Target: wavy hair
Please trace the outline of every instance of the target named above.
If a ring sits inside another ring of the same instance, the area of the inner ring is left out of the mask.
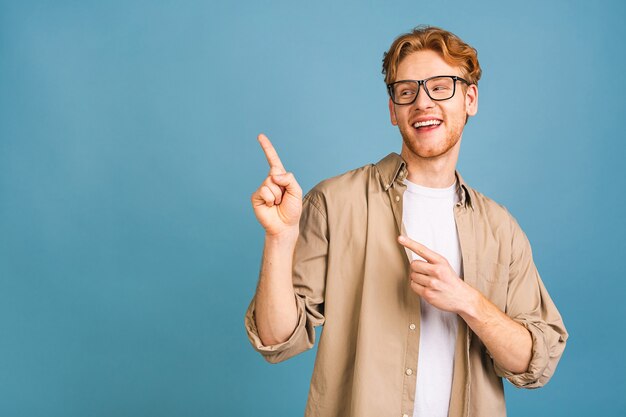
[[[444,61],[450,65],[461,68],[462,76],[471,84],[477,84],[482,73],[478,60],[476,49],[464,42],[458,37],[452,33],[437,27],[429,26],[418,26],[410,32],[401,35],[395,39],[388,51],[384,53],[383,58],[382,73],[385,77],[385,83],[388,84],[395,81],[398,65],[408,54],[423,50],[431,50],[440,54]]]

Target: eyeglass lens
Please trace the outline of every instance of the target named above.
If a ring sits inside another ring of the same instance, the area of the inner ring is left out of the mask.
[[[450,77],[435,77],[424,82],[425,89],[429,97],[434,100],[445,100],[450,98],[453,96],[455,87],[455,80]],[[405,82],[394,83],[392,86],[392,96],[395,102],[399,104],[408,104],[413,102],[418,94],[419,85],[417,81],[403,81]]]

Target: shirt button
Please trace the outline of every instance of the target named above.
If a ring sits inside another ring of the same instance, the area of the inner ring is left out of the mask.
[[[400,197],[398,196],[396,196],[395,199],[396,202],[399,202],[400,201]]]
[[[416,329],[416,325],[413,323],[412,322],[409,326],[410,330],[414,330]]]
[[[405,372],[408,376],[412,375],[413,371],[411,370],[413,369],[407,368]]]

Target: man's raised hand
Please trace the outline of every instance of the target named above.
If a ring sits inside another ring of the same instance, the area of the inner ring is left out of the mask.
[[[266,156],[269,166],[269,174],[258,189],[252,195],[251,200],[255,215],[269,236],[279,236],[286,232],[297,233],[302,207],[302,191],[293,174],[287,173],[276,151],[269,140],[264,134],[259,134],[258,140]]]

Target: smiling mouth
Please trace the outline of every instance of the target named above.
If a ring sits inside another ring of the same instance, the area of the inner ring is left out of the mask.
[[[438,127],[442,122],[443,121],[435,119],[431,119],[429,120],[422,121],[416,122],[413,126],[414,128],[418,130],[430,130]]]

